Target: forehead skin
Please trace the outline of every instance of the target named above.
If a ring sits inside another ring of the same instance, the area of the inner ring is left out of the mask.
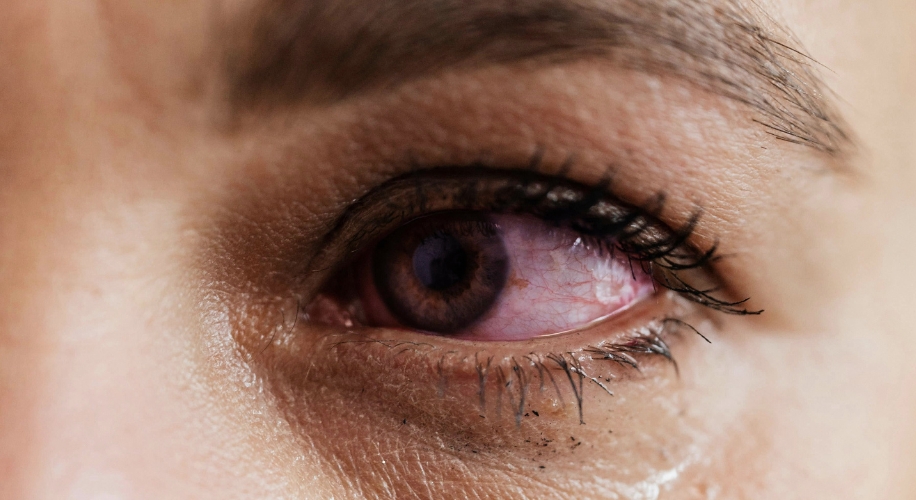
[[[208,367],[215,354],[234,349],[198,331],[192,299],[178,283],[202,229],[193,215],[214,210],[205,203],[271,172],[239,167],[238,156],[261,143],[227,134],[225,38],[234,20],[251,10],[247,2],[151,2],[139,0],[6,0],[0,11],[0,498],[136,498],[332,497],[347,483],[322,454],[321,433],[290,429],[244,382],[247,366]],[[728,444],[700,484],[753,498],[815,498],[828,491],[864,498],[908,498],[916,492],[915,374],[909,361],[916,350],[916,339],[907,313],[914,308],[916,193],[916,11],[911,0],[770,0],[761,8],[789,29],[825,70],[820,71],[859,145],[851,161],[855,187],[819,215],[817,228],[800,232],[794,219],[772,217],[770,232],[824,250],[818,269],[776,267],[773,295],[816,308],[820,296],[831,296],[831,310],[789,319],[801,331],[810,324],[810,334],[782,353],[782,338],[772,334],[760,348],[795,358],[794,373],[766,373],[773,385],[760,395],[759,414]],[[333,186],[316,181],[312,197],[330,196]],[[799,457],[813,457],[809,470],[789,470]],[[691,489],[684,497],[712,495]]]

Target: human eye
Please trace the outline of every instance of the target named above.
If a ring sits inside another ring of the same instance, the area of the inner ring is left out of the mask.
[[[613,394],[611,381],[639,369],[644,360],[656,358],[675,364],[668,343],[685,332],[706,339],[688,320],[708,313],[756,314],[744,307],[745,299],[734,300],[719,292],[712,266],[718,257],[715,245],[700,250],[690,243],[701,213],[697,207],[675,228],[664,223],[665,197],[658,194],[637,207],[615,199],[609,179],[590,187],[566,178],[562,167],[557,174],[541,173],[537,156],[525,170],[473,166],[417,170],[381,184],[354,203],[322,242],[323,249],[309,265],[326,276],[302,311],[304,320],[325,329],[322,351],[350,373],[362,370],[377,378],[393,372],[407,378],[399,391],[424,392],[434,388],[441,400],[453,405],[463,397],[478,405],[470,412],[483,418],[505,419],[519,425],[549,399],[549,406],[570,404],[576,411],[570,418],[584,424],[585,382],[605,395]]]
[[[663,198],[653,200],[654,207],[634,208],[613,200],[603,186],[590,188],[549,176],[477,169],[466,171],[415,173],[383,185],[362,200],[330,239],[343,239],[357,258],[339,271],[306,312],[312,320],[349,326],[385,327],[476,341],[524,340],[586,329],[646,304],[673,290],[687,299],[729,313],[746,314],[741,301],[729,302],[691,284],[693,278],[716,258],[715,247],[699,252],[687,243],[699,215],[674,231],[656,220],[663,207]]]

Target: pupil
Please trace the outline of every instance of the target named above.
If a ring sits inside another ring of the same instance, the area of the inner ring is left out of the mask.
[[[467,253],[458,240],[450,234],[437,232],[424,240],[416,249],[413,256],[413,270],[419,281],[426,287],[433,290],[444,290],[464,281],[467,277],[468,257]]]

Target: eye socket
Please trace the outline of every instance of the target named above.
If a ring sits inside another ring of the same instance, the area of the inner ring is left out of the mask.
[[[411,221],[381,240],[360,265],[359,296],[368,326],[400,327],[468,339],[497,341],[525,339],[576,330],[617,313],[654,294],[653,279],[638,265],[634,265],[611,244],[583,237],[574,230],[550,224],[535,217],[477,212],[442,212]]]
[[[613,394],[610,383],[635,369],[678,368],[668,342],[690,332],[709,342],[691,323],[705,314],[696,305],[731,314],[757,314],[724,297],[728,282],[715,271],[715,247],[699,251],[693,243],[699,212],[663,213],[664,197],[658,196],[639,207],[616,198],[607,182],[588,187],[565,177],[571,170],[561,166],[557,175],[543,174],[539,168],[505,170],[477,165],[420,170],[386,181],[351,203],[316,245],[319,249],[301,268],[296,319],[288,333],[272,333],[261,355],[270,356],[270,365],[282,367],[294,388],[314,387],[318,394],[332,386],[378,411],[390,412],[401,422],[405,411],[424,421],[464,429],[476,428],[483,444],[507,422],[500,415],[508,408],[517,428],[530,415],[551,407],[553,417],[577,416],[580,424],[585,422],[584,401],[593,394]],[[661,220],[684,220],[679,226]],[[297,329],[300,320],[310,328]]]

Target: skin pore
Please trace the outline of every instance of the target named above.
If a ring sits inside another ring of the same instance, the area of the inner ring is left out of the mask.
[[[916,445],[912,327],[906,313],[913,307],[916,164],[916,9],[906,0],[871,2],[828,0],[705,3],[608,0],[593,2],[380,2],[362,11],[350,2],[12,0],[0,7],[0,468],[0,498],[449,498],[907,498],[913,494]],[[535,156],[538,173],[606,189],[621,204],[641,208],[664,192],[659,219],[668,228],[682,227],[702,211],[689,245],[723,255],[709,271],[723,298],[742,300],[760,316],[725,315],[666,293],[616,319],[578,332],[519,343],[476,344],[392,328],[349,328],[311,321],[301,312],[363,248],[326,239],[354,203],[391,179],[419,171],[475,166],[514,171],[529,169]],[[709,344],[684,326],[663,334],[678,367],[657,356],[638,355],[639,369],[589,358],[580,367],[614,394],[589,381],[578,394],[572,373],[549,357],[625,340],[627,334],[668,315],[684,320],[711,340]],[[512,364],[527,355],[542,360],[559,382],[556,390],[534,362],[516,373]],[[508,408],[528,387],[520,418]]]

